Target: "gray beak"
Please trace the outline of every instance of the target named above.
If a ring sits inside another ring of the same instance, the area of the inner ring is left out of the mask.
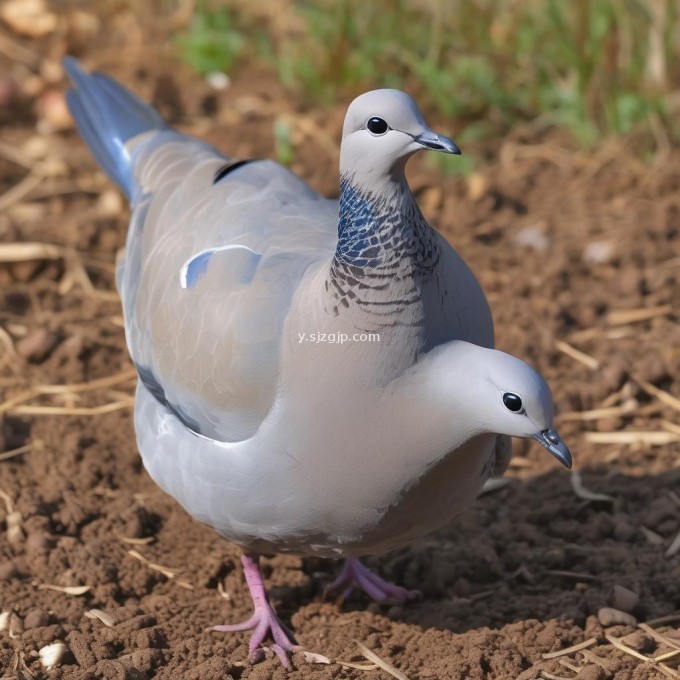
[[[414,140],[422,146],[427,149],[438,151],[445,153],[460,155],[461,151],[454,141],[447,137],[436,134],[433,130],[426,129],[422,134],[414,136]]]
[[[556,429],[553,427],[531,436],[553,455],[559,461],[567,468],[571,470],[572,464],[572,458],[569,450],[559,436]]]

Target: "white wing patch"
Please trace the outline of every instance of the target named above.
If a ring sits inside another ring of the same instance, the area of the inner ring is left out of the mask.
[[[193,288],[207,272],[211,260],[216,253],[230,252],[225,268],[229,274],[228,282],[237,285],[247,285],[251,283],[262,255],[246,246],[234,244],[205,249],[190,258],[181,268],[179,273],[180,285],[183,289]]]

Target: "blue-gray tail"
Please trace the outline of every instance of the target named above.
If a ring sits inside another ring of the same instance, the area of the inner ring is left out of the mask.
[[[62,62],[75,87],[67,92],[68,105],[82,137],[89,147],[95,158],[110,178],[121,187],[128,197],[132,197],[134,184],[132,162],[124,143],[134,137],[151,129],[167,129],[168,125],[156,110],[108,76],[95,72],[89,75],[75,58],[67,57]]]

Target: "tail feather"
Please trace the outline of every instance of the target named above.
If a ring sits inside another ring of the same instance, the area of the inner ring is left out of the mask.
[[[124,145],[127,141],[144,132],[155,129],[167,129],[168,125],[154,108],[107,76],[99,73],[89,74],[83,70],[78,61],[71,57],[65,57],[63,64],[75,87],[67,92],[67,102],[81,135],[97,160],[109,177],[123,189],[129,198],[133,196],[134,182],[130,154]]]

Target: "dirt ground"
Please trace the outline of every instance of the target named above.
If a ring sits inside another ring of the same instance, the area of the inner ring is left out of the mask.
[[[380,606],[358,596],[342,606],[322,600],[321,591],[338,567],[331,562],[274,556],[263,563],[275,606],[305,648],[332,659],[331,665],[310,664],[298,653],[288,674],[274,658],[251,667],[246,661],[247,635],[206,632],[207,626],[245,619],[251,605],[238,563],[239,550],[193,519],[154,485],[144,470],[134,444],[131,407],[134,379],[124,342],[121,314],[113,283],[113,257],[124,241],[128,213],[121,196],[100,172],[62,111],[60,57],[69,50],[154,101],[173,123],[239,157],[270,157],[274,155],[273,122],[282,116],[292,127],[296,159],[292,168],[325,195],[337,195],[337,147],[344,110],[304,107],[254,65],[239,70],[226,90],[216,92],[173,58],[168,39],[177,16],[141,17],[111,2],[106,17],[65,10],[45,37],[29,38],[0,26],[0,373],[0,478],[0,514],[0,675],[4,678],[204,680],[286,678],[388,678],[386,671],[345,668],[338,661],[364,662],[357,639],[412,680],[577,678],[585,680],[679,679],[680,645],[680,324],[680,149],[667,146],[643,162],[635,155],[637,139],[604,143],[592,153],[581,152],[553,131],[528,124],[504,139],[464,147],[483,162],[472,176],[445,176],[424,157],[413,160],[408,176],[426,215],[446,234],[479,275],[494,312],[499,347],[535,364],[551,383],[559,414],[557,423],[574,456],[584,490],[537,445],[517,442],[508,485],[484,496],[446,528],[399,553],[367,561],[382,575],[424,595],[405,607]],[[44,669],[37,652],[57,640],[69,648],[52,670]],[[550,653],[581,643],[583,649],[550,658]],[[428,115],[434,129],[447,123]]]

